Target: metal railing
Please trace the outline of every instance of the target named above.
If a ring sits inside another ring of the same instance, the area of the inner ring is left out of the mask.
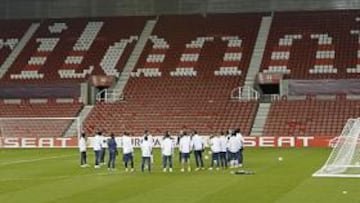
[[[246,87],[240,87],[236,88],[231,91],[231,99],[236,100],[243,101],[258,100],[260,98],[260,94],[254,89],[250,87],[244,86]]]
[[[111,103],[119,100],[123,100],[124,99],[122,94],[118,91],[111,89],[104,89],[102,90],[96,94],[96,100],[102,102]]]
[[[278,94],[262,94],[260,98],[258,99],[262,102],[269,103],[276,101],[281,100],[281,96]]]

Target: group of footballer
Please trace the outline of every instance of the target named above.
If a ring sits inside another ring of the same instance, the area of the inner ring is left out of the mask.
[[[179,160],[181,164],[181,172],[187,171],[191,172],[190,159],[190,155],[193,151],[196,167],[195,171],[201,170],[205,170],[204,160],[203,153],[205,150],[205,142],[204,137],[199,136],[195,129],[190,133],[183,131],[175,139],[167,131],[160,142],[162,160],[163,172],[173,172],[173,158],[176,147],[179,152]],[[218,169],[234,168],[241,167],[243,163],[243,152],[244,140],[239,128],[234,130],[228,130],[226,133],[222,132],[216,135],[211,136],[207,143],[210,147],[211,161],[210,166],[208,170]],[[115,164],[118,153],[118,148],[122,148],[123,160],[125,171],[134,172],[134,146],[131,137],[128,132],[124,132],[119,141],[119,146],[116,140],[115,136],[112,132],[109,138],[105,137],[101,130],[98,130],[92,141],[92,146],[95,156],[95,164],[94,168],[98,169],[105,164],[105,155],[108,150],[108,160],[107,164],[108,170],[116,170]],[[141,155],[141,172],[147,170],[151,172],[153,160],[153,155],[154,139],[146,129],[140,143]],[[87,142],[85,133],[83,132],[79,140],[80,161],[81,167],[88,167],[86,151],[87,147]],[[208,155],[204,155],[206,160]]]

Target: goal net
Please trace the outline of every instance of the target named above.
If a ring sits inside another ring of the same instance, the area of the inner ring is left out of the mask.
[[[72,136],[80,136],[81,129],[81,125],[80,121],[78,117],[2,117],[0,120],[0,137],[11,137],[9,136],[18,137],[49,137]]]
[[[356,177],[360,178],[360,143],[359,139],[360,135],[360,118],[348,120],[341,134],[337,139],[336,143],[328,159],[322,168],[313,174],[314,177]]]

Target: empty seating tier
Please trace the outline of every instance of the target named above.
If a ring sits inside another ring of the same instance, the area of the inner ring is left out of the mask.
[[[133,76],[139,76],[142,72],[145,76],[154,77],[158,77],[162,75],[175,77],[182,76],[192,77],[204,75],[218,76],[238,76],[239,84],[243,82],[248,68],[260,23],[261,19],[261,14],[222,14],[220,15],[208,15],[205,17],[199,15],[181,16],[164,16],[159,19],[150,38],[147,43],[137,64]],[[150,75],[145,73],[150,71]]]
[[[181,100],[151,99],[136,103],[132,102],[111,103],[103,104],[105,103],[97,104],[88,117],[85,123],[85,130],[91,134],[94,134],[97,128],[103,128],[106,133],[112,132],[117,134],[121,134],[125,131],[129,131],[135,135],[140,136],[146,128],[154,135],[162,135],[166,131],[177,134],[181,130],[190,130],[195,129],[201,134],[207,135],[214,134],[234,128],[240,127],[245,135],[249,135],[257,105],[257,102],[234,102],[215,100],[210,100],[206,101],[186,98]]]
[[[277,101],[272,104],[268,116],[264,130],[264,135],[271,136],[282,136],[286,135],[295,136],[339,136],[348,119],[355,118],[360,116],[360,101],[340,99],[336,100],[332,100],[324,101],[326,100],[307,99],[309,100],[286,101],[288,100]]]
[[[285,78],[296,79],[321,79],[356,78],[360,78],[360,39],[360,30],[359,26],[360,20],[360,14],[359,10],[348,10],[346,11],[321,11],[299,12],[276,12],[273,19],[261,67],[263,72],[268,73],[281,73],[285,75]]]
[[[247,102],[231,101],[230,96],[232,90],[242,85],[247,71],[261,18],[260,14],[242,14],[226,15],[209,15],[205,17],[199,15],[185,16],[166,16],[160,17],[130,78],[125,88],[124,95],[125,101],[113,104],[97,104],[89,116],[85,125],[91,133],[98,127],[104,127],[107,132],[122,133],[125,129],[140,134],[146,129],[150,130],[154,134],[161,134],[166,130],[176,133],[183,129],[195,129],[202,133],[218,133],[230,128],[241,127],[244,134],[249,135],[258,103],[254,101]]]
[[[45,83],[61,81],[73,81],[77,82],[86,81],[90,75],[102,75],[119,76],[145,24],[147,17],[110,17],[108,18],[84,18],[62,19],[47,19],[41,22],[40,26],[2,79],[2,82],[13,83]]]
[[[62,119],[57,120],[47,119],[41,120],[41,118],[55,118],[76,117],[83,105],[79,103],[32,103],[24,102],[26,103],[12,104],[0,104],[0,124],[1,128],[0,132],[1,136],[32,136],[45,137],[62,136],[65,130],[69,127],[73,120],[67,119],[62,120]]]
[[[31,21],[25,20],[0,20],[0,66],[4,63],[6,59],[19,42],[31,24]]]

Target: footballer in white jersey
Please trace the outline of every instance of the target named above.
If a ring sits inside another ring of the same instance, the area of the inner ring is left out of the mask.
[[[86,167],[88,166],[87,161],[87,156],[86,151],[87,149],[86,136],[84,132],[82,132],[80,139],[79,137],[78,145],[80,153],[80,161],[81,167]]]
[[[212,157],[211,168],[210,166],[209,170],[212,170],[214,166],[215,163],[218,171],[219,167],[220,164],[219,161],[219,157],[221,149],[220,137],[217,135],[215,136],[211,136],[210,139],[210,146],[212,153]]]
[[[151,171],[151,162],[150,158],[151,158],[152,147],[152,143],[150,143],[147,136],[145,136],[143,141],[142,142],[140,148],[141,146],[142,157],[142,161],[141,168],[142,172],[144,172],[145,166],[146,163],[147,167],[147,168],[150,173]]]
[[[182,137],[180,139],[179,146],[179,150],[181,154],[181,161],[182,165],[181,172],[184,172],[184,168],[186,164],[189,172],[191,171],[190,162],[191,143],[191,139],[189,135],[185,132],[184,132]]]
[[[244,142],[244,138],[241,132],[240,128],[239,128],[235,130],[236,136],[239,139],[241,147],[240,145],[240,148],[238,157],[238,161],[240,168],[243,164],[243,156]]]
[[[220,160],[221,166],[223,169],[227,168],[227,158],[228,144],[228,140],[224,132],[221,132],[220,135],[220,147],[221,145],[220,154]]]
[[[150,131],[146,130],[144,132],[143,141],[146,136],[148,140],[152,147],[154,146],[154,142],[153,137],[149,132]],[[151,158],[150,156],[151,162],[152,163],[154,163],[153,154],[151,151]]]
[[[93,148],[95,155],[95,166],[93,167],[97,168],[101,168],[100,167],[99,163],[100,165],[101,148],[102,140],[100,132],[99,132],[94,136],[93,141]]]
[[[196,131],[193,131],[192,142],[192,147],[194,151],[195,160],[196,166],[196,171],[200,169],[204,169],[204,166],[202,154],[204,150],[204,142],[202,138],[203,137],[200,137]]]
[[[129,171],[128,166],[130,163],[130,168],[131,172],[134,171],[134,167],[133,152],[133,147],[131,138],[129,137],[129,133],[125,131],[121,139],[121,146],[123,149],[123,160],[126,173],[127,172]]]
[[[169,171],[172,172],[173,168],[172,162],[172,158],[174,147],[174,143],[170,136],[168,132],[166,132],[163,140],[161,143],[161,147],[163,162],[163,171],[166,172],[167,170],[167,166],[169,166]]]

